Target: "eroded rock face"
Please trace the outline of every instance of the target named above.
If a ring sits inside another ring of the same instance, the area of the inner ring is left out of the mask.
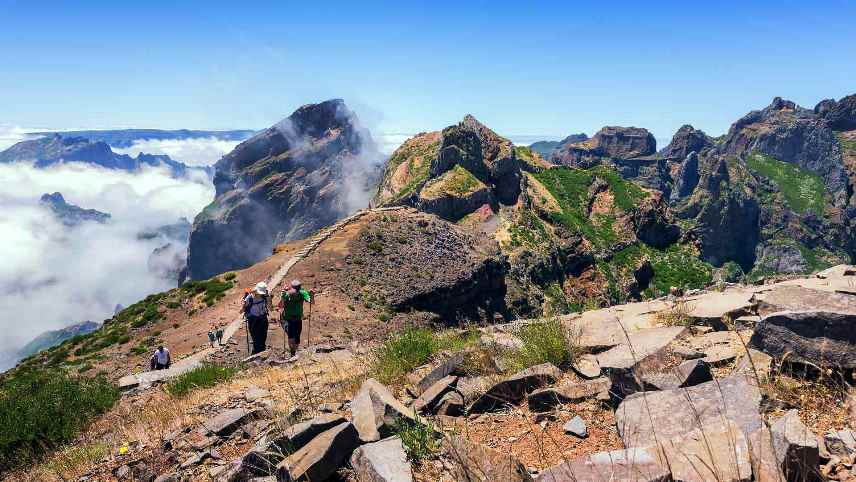
[[[662,152],[664,158],[682,160],[687,158],[691,152],[700,153],[704,150],[713,146],[713,140],[702,131],[696,129],[690,125],[684,125],[674,135],[670,143]]]
[[[355,116],[339,99],[301,107],[286,119],[243,142],[217,162],[214,180],[216,191],[215,201],[196,217],[190,239],[188,259],[189,274],[192,279],[204,279],[231,269],[243,268],[269,255],[274,244],[304,237],[320,228],[331,224],[353,211],[366,205],[380,158],[367,131],[361,128]]]
[[[856,94],[842,98],[837,102],[831,99],[823,101],[815,108],[815,112],[822,115],[832,129],[839,130],[849,130],[856,129]]]
[[[656,151],[656,140],[646,129],[630,127],[606,126],[599,131],[589,140],[564,146],[553,155],[553,162],[573,167],[587,168],[598,164],[604,157],[624,160],[653,155]]]
[[[791,362],[806,363],[821,367],[833,367],[845,369],[856,369],[856,313],[843,313],[820,311],[787,311],[770,314],[764,318],[757,324],[749,345],[778,359],[785,357]]]

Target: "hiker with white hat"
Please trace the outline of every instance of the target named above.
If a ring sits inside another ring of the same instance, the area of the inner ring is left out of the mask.
[[[302,288],[299,280],[295,279],[291,283],[290,287],[282,291],[280,300],[277,306],[281,311],[281,323],[288,341],[289,349],[293,359],[296,355],[297,349],[301,338],[303,317],[303,306],[304,302],[312,303],[315,293],[311,293]]]
[[[246,295],[243,301],[243,310],[246,317],[248,330],[253,342],[252,354],[260,353],[266,349],[266,342],[268,330],[268,315],[271,305],[268,287],[265,282],[259,282],[251,292]]]

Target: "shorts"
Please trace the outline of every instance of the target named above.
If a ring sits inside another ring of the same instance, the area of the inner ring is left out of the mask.
[[[294,340],[300,341],[302,330],[302,319],[293,319],[291,320],[283,320],[282,322],[284,331],[285,331],[289,339]]]

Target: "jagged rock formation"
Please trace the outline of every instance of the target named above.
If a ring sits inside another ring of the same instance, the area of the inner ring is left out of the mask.
[[[40,204],[50,209],[57,218],[65,225],[69,227],[73,227],[89,221],[104,224],[111,218],[111,215],[94,209],[85,209],[67,202],[59,191],[51,194],[44,194],[40,199]]]
[[[369,134],[360,127],[354,115],[340,99],[302,106],[285,120],[245,141],[217,162],[215,179],[216,199],[196,217],[191,234],[188,258],[189,275],[193,279],[204,279],[228,270],[247,266],[269,255],[275,243],[306,237],[315,230],[333,223],[366,203],[368,190],[372,188],[377,157]]]
[[[604,158],[610,158],[622,160],[632,159],[651,155],[656,152],[656,142],[652,134],[644,129],[633,127],[625,127],[607,126],[598,131],[591,140],[566,145],[553,155],[552,160],[557,163],[574,167],[591,167],[597,164]]]
[[[832,99],[827,99],[821,102],[815,107],[814,112],[824,118],[830,128],[839,131],[846,131],[856,129],[856,94],[853,94],[836,101]]]
[[[0,163],[27,162],[34,162],[35,167],[44,168],[62,162],[77,162],[97,165],[105,168],[132,171],[137,170],[144,166],[166,166],[174,176],[184,175],[188,167],[182,163],[171,159],[166,155],[153,155],[141,153],[135,158],[125,154],[115,154],[107,143],[99,141],[95,142],[82,137],[69,137],[58,134],[53,134],[46,137],[19,142],[0,153]]]

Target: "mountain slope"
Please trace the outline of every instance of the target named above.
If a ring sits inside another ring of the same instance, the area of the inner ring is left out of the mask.
[[[367,131],[360,127],[355,116],[339,99],[303,106],[282,122],[257,134],[239,145],[217,163],[215,179],[216,199],[196,217],[190,239],[188,259],[189,274],[192,279],[204,279],[230,269],[245,267],[269,255],[275,243],[302,238],[365,205],[368,191],[374,184],[374,173],[379,156]]]
[[[201,130],[190,130],[186,129],[174,130],[148,129],[121,129],[117,130],[83,130],[79,131],[39,132],[28,133],[29,136],[46,136],[61,135],[65,137],[80,137],[95,142],[104,142],[115,148],[127,148],[132,146],[135,141],[146,140],[182,140],[196,138],[215,138],[220,140],[239,141],[245,140],[256,132],[252,130],[231,130],[223,131]]]
[[[84,209],[77,206],[66,201],[61,193],[56,192],[52,194],[44,194],[40,199],[40,204],[50,209],[59,220],[65,225],[71,227],[76,226],[84,222],[91,221],[103,224],[111,218],[111,215],[94,209]]]

